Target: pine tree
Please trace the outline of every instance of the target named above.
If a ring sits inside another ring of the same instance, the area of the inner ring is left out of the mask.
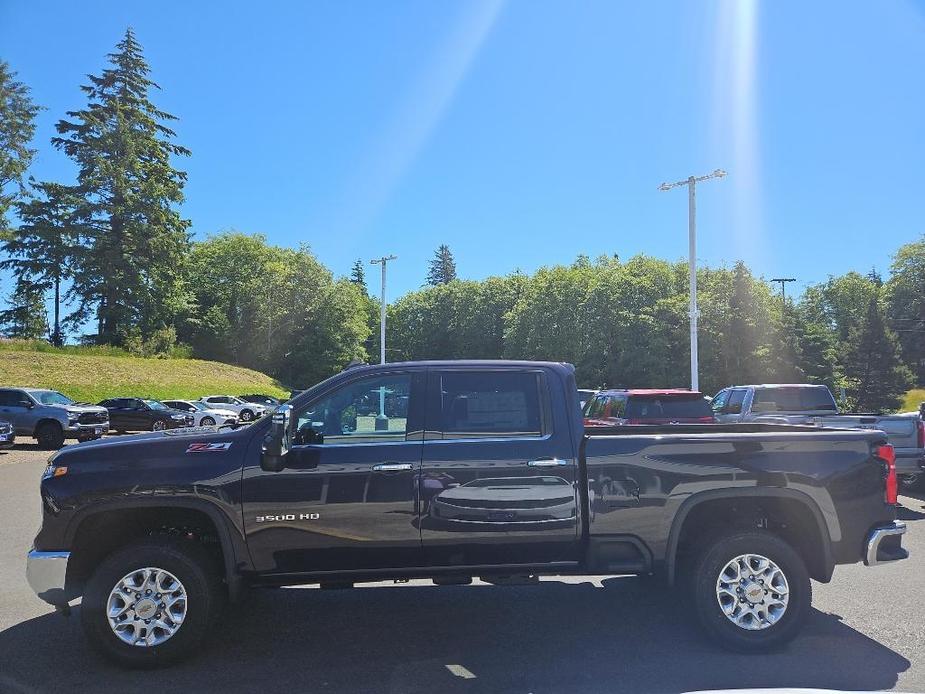
[[[357,259],[353,265],[351,270],[350,279],[351,282],[359,286],[362,290],[364,294],[368,293],[368,290],[365,278],[365,270],[361,259]]]
[[[46,337],[48,329],[46,308],[42,288],[26,280],[19,279],[16,283],[15,287],[9,298],[9,308],[0,312],[0,323],[3,327],[3,335],[8,338],[25,339],[42,339]]]
[[[55,183],[33,183],[33,197],[17,205],[21,225],[11,233],[1,248],[10,257],[0,263],[0,267],[12,270],[17,280],[32,285],[42,292],[54,290],[54,326],[51,335],[51,342],[57,346],[63,344],[60,315],[62,281],[70,277],[72,263],[77,249],[75,244],[82,227],[77,220],[79,198],[76,194],[74,188]]]
[[[68,318],[76,324],[95,316],[98,322],[96,341],[107,344],[121,344],[129,333],[140,331],[143,337],[171,323],[187,306],[187,296],[179,271],[189,247],[188,221],[181,218],[175,207],[182,202],[186,174],[172,167],[171,157],[190,154],[188,150],[170,141],[176,134],[164,124],[177,118],[156,108],[149,98],[149,90],[160,88],[148,76],[150,71],[132,29],[128,29],[100,76],[89,75],[90,84],[81,87],[89,100],[86,109],[67,113],[71,120],[60,120],[56,126],[60,136],[51,141],[78,164],[79,217],[85,226],[84,244],[87,250],[76,259],[70,293],[79,306]]]
[[[455,261],[449,247],[445,244],[441,244],[435,252],[435,257],[430,261],[428,274],[426,280],[426,284],[434,286],[441,285],[449,283],[457,278]]]
[[[5,61],[0,60],[0,230],[6,229],[7,221],[6,214],[12,205],[23,192],[23,178],[32,161],[35,151],[28,146],[33,137],[35,129],[35,117],[41,109],[31,101],[29,87],[16,79],[16,75]]]
[[[854,407],[861,411],[873,411],[892,410],[900,406],[903,395],[913,382],[912,374],[901,361],[899,344],[895,333],[887,327],[878,297],[873,295],[869,301],[864,321],[849,332],[845,368],[845,374],[850,384],[848,392]]]

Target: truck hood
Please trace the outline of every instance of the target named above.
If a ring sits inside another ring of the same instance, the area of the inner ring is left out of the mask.
[[[100,406],[87,403],[75,403],[70,405],[52,404],[42,404],[38,407],[50,407],[70,412],[85,413],[100,413],[98,412],[109,413],[106,409]]]
[[[66,446],[51,456],[48,462],[60,465],[70,465],[77,462],[107,459],[116,459],[138,461],[164,455],[184,455],[192,443],[209,443],[222,442],[233,443],[241,440],[245,432],[244,428],[233,429],[229,427],[207,426],[201,427],[184,427],[162,431],[102,438]]]

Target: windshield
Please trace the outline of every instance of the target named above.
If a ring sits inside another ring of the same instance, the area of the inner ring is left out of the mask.
[[[147,399],[143,400],[143,401],[150,409],[155,410],[167,410],[171,409],[159,401]]]
[[[628,419],[689,419],[712,418],[713,413],[708,401],[700,395],[694,396],[667,396],[645,397],[634,396],[630,397],[627,403],[624,417]]]
[[[754,398],[753,411],[791,411],[795,412],[814,411],[837,411],[835,400],[826,386],[807,386],[805,387],[790,387],[756,388]]]
[[[199,411],[203,411],[211,409],[209,406],[204,403],[197,401],[192,401],[188,403]]]
[[[70,405],[76,402],[59,392],[50,390],[48,391],[32,391],[31,393],[32,397],[42,404],[51,405]]]

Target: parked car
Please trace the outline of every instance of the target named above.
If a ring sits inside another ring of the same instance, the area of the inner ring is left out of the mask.
[[[250,394],[246,395],[242,395],[238,396],[239,399],[247,402],[260,404],[269,410],[273,410],[281,404],[280,400],[274,397],[262,394]]]
[[[904,487],[910,489],[918,487],[923,478],[922,466],[925,461],[925,424],[918,412],[895,414],[842,414],[834,416],[811,418],[813,424],[823,427],[844,428],[856,428],[883,431],[887,436],[889,442],[894,448],[896,455],[896,467],[899,478]]]
[[[236,412],[230,410],[211,407],[205,403],[198,401],[176,400],[163,400],[163,404],[178,411],[192,415],[196,426],[212,426],[217,424],[230,425],[237,424],[238,416]]]
[[[113,398],[101,401],[100,406],[105,407],[109,413],[110,427],[118,432],[135,431],[158,431],[180,427],[193,426],[194,420],[192,415],[172,409],[157,400],[136,398]]]
[[[234,396],[222,395],[202,396],[199,400],[212,407],[217,407],[221,409],[233,411],[237,414],[241,422],[250,422],[266,414],[267,408],[263,405],[258,403],[248,402]]]
[[[680,389],[615,389],[601,391],[584,407],[584,417],[585,427],[647,424],[668,424],[711,423],[715,421],[709,402],[700,392]]]
[[[4,420],[0,420],[0,450],[13,447],[15,443],[15,432],[11,422]]]
[[[797,424],[808,423],[811,417],[838,415],[838,409],[834,398],[826,385],[800,384],[764,384],[754,385],[733,386],[719,391],[711,402],[712,408],[718,422],[724,423],[760,421]]]
[[[897,414],[862,413],[839,413],[834,397],[825,385],[800,384],[766,384],[768,385],[736,386],[724,389],[713,398],[712,405],[719,422],[741,422],[758,421],[770,423],[803,424],[834,428],[858,428],[884,431],[895,450],[897,472],[905,487],[912,487],[922,479],[922,463],[925,458],[925,426],[919,413]]]
[[[901,544],[906,525],[896,520],[897,489],[893,451],[882,432],[765,424],[646,426],[583,429],[573,368],[560,362],[438,361],[355,367],[320,383],[249,428],[163,432],[66,448],[51,459],[41,482],[42,524],[27,560],[28,582],[41,599],[60,607],[82,596],[80,619],[89,642],[103,655],[127,666],[150,667],[190,655],[209,634],[225,598],[238,600],[246,587],[430,577],[439,583],[517,575],[661,574],[666,587],[657,593],[676,607],[692,607],[706,633],[728,648],[764,654],[793,638],[811,616],[811,579],[828,582],[837,564],[898,562],[909,555]],[[416,481],[438,471],[433,503],[470,504],[470,522],[428,524]],[[379,418],[355,416],[356,406],[369,392],[407,393],[408,409]],[[617,619],[605,628],[644,629]],[[490,479],[492,491],[470,483]],[[344,630],[357,628],[361,619],[343,623]],[[539,490],[536,477],[554,479]]]
[[[16,435],[36,438],[41,448],[52,450],[63,447],[65,439],[76,439],[80,441],[87,441],[101,437],[109,428],[108,414],[104,408],[87,403],[79,403],[57,391],[33,388],[0,388],[0,417],[12,423]]]

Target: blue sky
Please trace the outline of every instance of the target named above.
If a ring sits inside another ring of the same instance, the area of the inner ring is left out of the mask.
[[[180,164],[190,173],[183,212],[197,237],[229,228],[262,233],[279,245],[307,242],[329,268],[344,275],[355,259],[396,253],[390,273],[390,298],[423,284],[427,261],[439,243],[449,243],[464,279],[570,261],[577,255],[645,253],[672,260],[687,256],[685,191],[658,192],[658,184],[724,167],[730,176],[703,184],[698,193],[699,259],[717,267],[743,258],[759,275],[796,277],[804,285],[852,269],[887,268],[895,248],[925,233],[925,4],[903,0],[856,1],[558,2],[539,0],[256,2],[35,2],[0,0],[0,52],[47,109],[39,119],[33,176],[70,182],[75,170],[48,142],[58,118],[85,103],[78,88],[87,73],[98,73],[128,24],[134,28],[163,91],[153,96],[158,106],[179,116],[178,140],[194,153]]]

